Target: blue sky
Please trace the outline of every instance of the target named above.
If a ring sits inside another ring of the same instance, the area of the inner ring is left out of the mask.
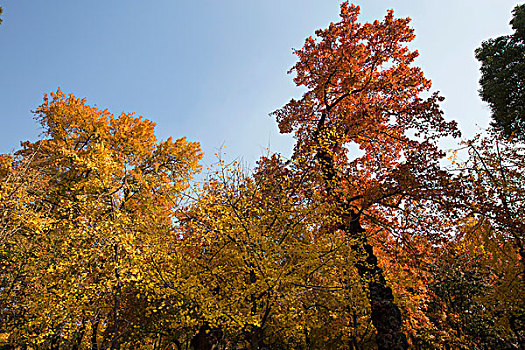
[[[0,0],[4,10],[3,23],[0,27],[0,118],[0,153],[9,152],[24,140],[35,140],[41,131],[29,112],[41,104],[43,94],[60,88],[114,113],[133,112],[157,123],[157,134],[160,139],[185,136],[192,141],[199,141],[206,154],[204,165],[214,162],[214,153],[223,145],[228,159],[242,158],[251,166],[267,148],[289,155],[292,147],[292,137],[279,135],[275,121],[267,115],[301,93],[286,73],[295,61],[291,48],[300,48],[306,38],[338,18],[340,0],[207,0],[195,1],[161,0],[149,1],[127,0],[93,1],[41,0]],[[382,18],[388,9],[393,8],[396,16],[411,17],[417,37],[412,46],[421,52],[417,63],[447,99],[443,105],[447,119],[456,119],[467,138],[489,123],[489,111],[477,96],[479,68],[473,52],[484,39],[510,33],[511,10],[519,1],[501,0],[364,0],[353,2],[361,6],[362,22]]]

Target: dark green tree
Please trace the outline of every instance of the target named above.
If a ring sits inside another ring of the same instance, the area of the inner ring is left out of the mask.
[[[481,63],[480,95],[483,101],[487,102],[492,112],[492,126],[506,137],[525,140],[525,4],[515,6],[513,13],[513,18],[510,23],[515,32],[512,34],[485,41],[475,52],[476,57]]]

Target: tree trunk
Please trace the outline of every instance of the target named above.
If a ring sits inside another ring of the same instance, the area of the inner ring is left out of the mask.
[[[371,316],[372,322],[377,331],[376,341],[379,350],[398,350],[407,349],[408,345],[406,337],[402,330],[402,319],[400,310],[395,303],[391,288],[387,286],[382,270],[377,266],[377,259],[373,252],[373,247],[364,240],[360,247],[355,247],[358,254],[358,260],[356,267],[361,278],[367,281],[368,289],[368,296],[371,307]]]
[[[86,323],[83,319],[82,321],[82,325],[79,331],[78,331],[74,337],[73,342],[71,346],[71,350],[79,350],[85,333]]]
[[[222,330],[218,328],[210,328],[208,324],[203,324],[199,329],[198,333],[191,340],[190,344],[194,350],[211,350],[216,349],[219,343],[222,338],[223,334]]]
[[[400,350],[409,349],[406,337],[402,330],[402,323],[401,312],[395,303],[391,288],[387,286],[382,270],[378,265],[377,258],[373,252],[373,248],[368,242],[359,221],[360,216],[353,211],[344,201],[344,195],[337,192],[337,186],[338,178],[333,158],[327,151],[319,150],[316,156],[320,163],[327,194],[338,204],[341,211],[341,217],[346,218],[345,224],[338,227],[350,237],[357,239],[358,243],[352,246],[357,258],[355,266],[361,278],[367,283],[368,291],[368,297],[371,307],[371,320],[377,331],[376,341],[379,350]]]
[[[92,324],[91,344],[91,350],[98,350],[97,334],[98,332],[99,320],[97,319],[95,323]]]

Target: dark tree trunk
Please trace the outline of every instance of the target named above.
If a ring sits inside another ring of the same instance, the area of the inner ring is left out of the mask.
[[[337,191],[338,178],[333,158],[328,152],[321,150],[316,156],[321,165],[321,169],[327,193],[339,206],[341,218],[346,218],[345,224],[338,227],[350,237],[357,239],[357,243],[351,247],[356,254],[357,261],[355,266],[361,278],[368,284],[368,296],[371,307],[371,320],[377,331],[376,341],[379,350],[404,350],[409,348],[406,337],[402,330],[402,322],[401,313],[394,300],[391,288],[387,286],[382,270],[378,265],[377,258],[373,252],[373,248],[368,242],[359,221],[360,216],[353,211],[345,202],[344,195]]]
[[[96,322],[92,324],[91,344],[91,350],[98,350],[97,336],[99,323],[99,320],[96,321]]]
[[[50,350],[59,350],[60,346],[59,336],[53,336],[51,339],[50,346]]]
[[[73,342],[71,346],[71,350],[79,350],[84,336],[85,331],[86,323],[85,321],[82,321],[82,325],[80,330],[78,331],[73,340]]]
[[[207,324],[203,324],[200,328],[198,332],[192,339],[190,344],[194,350],[211,350],[216,349],[221,339],[222,339],[223,333],[220,329],[216,328],[212,329]]]
[[[371,316],[372,322],[377,331],[376,341],[379,350],[398,350],[407,349],[408,345],[406,337],[402,330],[402,319],[400,310],[395,303],[391,288],[387,286],[382,270],[377,266],[377,259],[373,252],[373,247],[364,240],[359,247],[354,247],[359,256],[356,265],[360,277],[367,281],[368,289],[368,296],[371,307]]]
[[[253,327],[247,335],[248,345],[248,350],[268,349],[265,343],[264,342],[264,333],[262,328],[258,327]]]

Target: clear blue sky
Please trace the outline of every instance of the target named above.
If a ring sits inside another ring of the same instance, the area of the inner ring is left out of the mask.
[[[251,165],[269,147],[289,156],[292,144],[291,137],[279,135],[275,122],[268,114],[300,94],[286,73],[295,61],[291,48],[300,48],[306,38],[338,18],[340,0],[202,0],[198,1],[160,0],[150,1],[126,0],[94,1],[48,0],[0,0],[4,10],[3,23],[0,27],[0,154],[19,147],[19,141],[36,139],[40,131],[30,112],[41,103],[43,94],[60,88],[114,113],[134,112],[156,122],[158,138],[187,136],[191,140],[200,142],[206,154],[204,165],[214,162],[213,154],[223,143],[229,159],[240,157]],[[446,98],[444,106],[447,118],[457,120],[467,138],[488,124],[488,111],[477,95],[479,72],[473,51],[484,39],[510,33],[511,9],[520,2],[507,0],[363,0],[353,2],[361,6],[362,22],[382,18],[388,9],[393,8],[396,16],[411,17],[417,38],[413,45],[420,53],[419,64]]]

